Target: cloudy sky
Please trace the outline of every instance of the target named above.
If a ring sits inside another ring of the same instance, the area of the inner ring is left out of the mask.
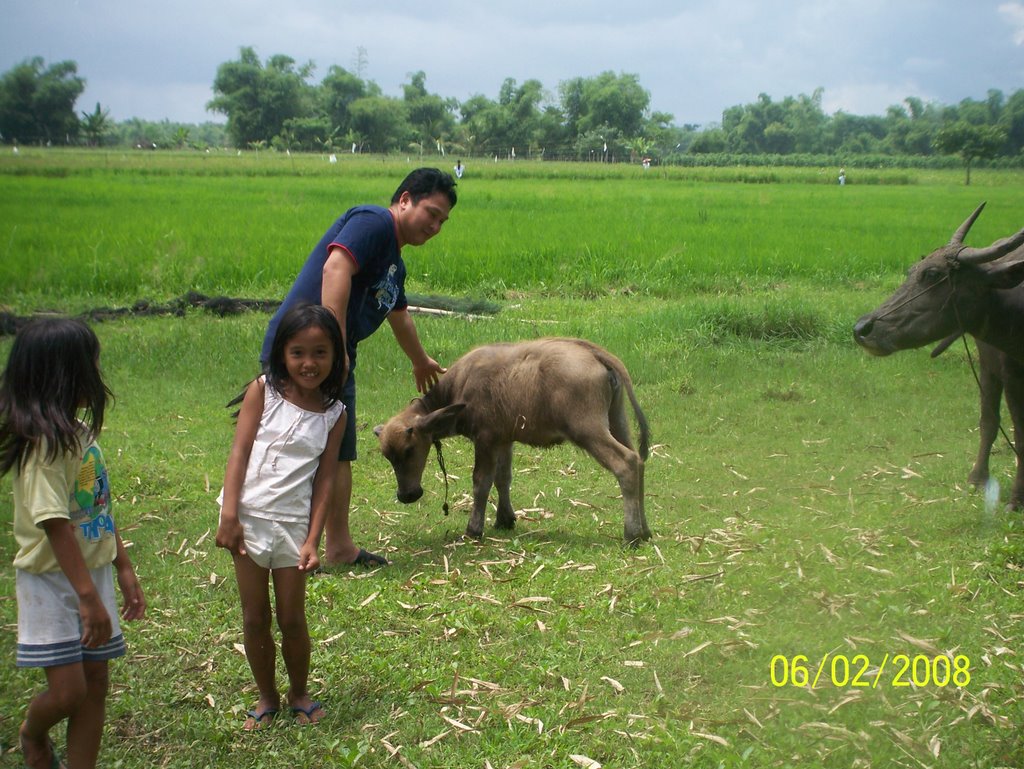
[[[307,0],[5,0],[0,6],[0,73],[30,57],[42,56],[47,64],[73,59],[88,85],[76,108],[91,112],[98,101],[118,121],[134,117],[195,123],[224,118],[205,110],[218,65],[238,57],[241,46],[253,46],[263,61],[276,53],[316,63],[315,83],[335,64],[356,72],[360,51],[364,52],[362,75],[396,97],[411,73],[423,70],[429,92],[462,100],[477,93],[496,100],[503,79],[538,79],[555,98],[559,82],[576,76],[591,77],[605,71],[636,74],[651,97],[651,109],[672,114],[675,124],[719,122],[724,108],[755,101],[761,92],[777,100],[822,89],[825,113],[881,114],[910,95],[946,105],[968,98],[983,99],[992,87],[1008,95],[1024,87],[1024,0],[543,0],[434,0],[383,3]]]

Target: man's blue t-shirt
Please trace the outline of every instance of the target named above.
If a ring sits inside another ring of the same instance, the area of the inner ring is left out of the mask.
[[[377,206],[365,205],[351,208],[333,224],[310,254],[286,297],[270,322],[264,339],[260,360],[265,363],[269,358],[274,336],[281,318],[291,306],[302,301],[319,304],[321,299],[324,266],[332,247],[341,246],[355,261],[360,270],[353,276],[346,320],[346,334],[350,364],[354,367],[358,342],[370,336],[382,323],[392,310],[404,310],[407,306],[404,288],[406,270],[398,244],[394,221],[389,209]]]

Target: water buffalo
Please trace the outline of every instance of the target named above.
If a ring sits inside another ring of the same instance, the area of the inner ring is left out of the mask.
[[[449,435],[463,435],[474,442],[473,510],[465,533],[478,539],[483,533],[485,508],[492,485],[498,486],[497,528],[511,529],[516,523],[510,496],[513,442],[548,448],[567,440],[587,451],[618,480],[625,507],[624,538],[631,545],[651,537],[644,513],[644,471],[648,450],[648,425],[636,399],[629,374],[620,360],[595,344],[581,339],[549,338],[518,343],[496,344],[476,348],[453,363],[432,389],[376,430],[382,452],[395,469],[398,500],[406,504],[422,497],[422,477],[431,444]],[[628,398],[639,426],[639,453],[632,446],[624,398]]]
[[[881,356],[942,341],[934,356],[965,332],[974,337],[978,347],[980,398],[980,446],[968,481],[983,486],[989,477],[988,464],[990,450],[999,430],[1000,395],[1005,395],[1018,447],[1024,442],[1024,285],[1024,229],[983,249],[964,246],[964,239],[984,207],[982,203],[954,233],[949,243],[924,257],[911,268],[904,283],[880,307],[858,319],[854,327],[854,339],[871,354]],[[1008,505],[1015,510],[1024,507],[1024,462],[1018,461],[1016,476]]]

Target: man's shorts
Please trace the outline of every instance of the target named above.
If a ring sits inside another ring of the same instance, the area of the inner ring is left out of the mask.
[[[357,458],[356,435],[356,388],[354,374],[351,372],[344,388],[340,399],[346,408],[343,416],[347,421],[346,427],[339,450],[339,461],[353,461]]]
[[[239,510],[239,521],[243,529],[245,546],[248,556],[259,566],[265,569],[294,568],[299,564],[300,550],[307,537],[309,529],[309,521],[277,521],[255,516]]]
[[[16,590],[18,609],[18,634],[16,667],[50,667],[75,663],[110,660],[125,655],[125,645],[120,626],[111,565],[90,570],[93,582],[110,617],[112,629],[111,639],[101,647],[87,648],[81,644],[82,631],[78,597],[64,573],[60,571],[38,574],[16,569]]]

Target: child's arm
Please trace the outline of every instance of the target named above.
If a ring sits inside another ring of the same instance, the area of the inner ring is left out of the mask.
[[[60,567],[78,596],[82,630],[81,642],[86,648],[98,647],[108,642],[112,634],[112,625],[110,617],[104,606],[87,567],[70,520],[63,518],[51,518],[41,523]]]
[[[298,567],[300,571],[315,571],[320,565],[318,552],[321,537],[325,524],[327,509],[331,502],[337,477],[338,459],[341,441],[347,424],[347,419],[344,410],[329,434],[327,444],[321,456],[317,471],[314,478],[311,506],[309,531],[306,540],[300,549],[300,557]]]
[[[245,555],[244,537],[242,528],[238,518],[238,502],[240,498],[248,464],[249,458],[263,412],[265,383],[261,378],[250,383],[246,391],[239,413],[234,440],[228,460],[225,476],[222,507],[215,545],[228,549],[232,554]]]
[[[146,603],[144,595],[125,547],[119,533],[115,532],[117,547],[117,552],[113,562],[123,599],[121,617],[126,620],[140,619],[145,615]]]

